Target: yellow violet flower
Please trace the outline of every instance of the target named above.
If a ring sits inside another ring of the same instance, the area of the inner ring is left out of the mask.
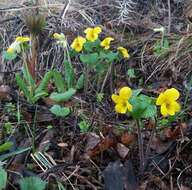
[[[8,53],[14,53],[15,52],[20,53],[21,52],[20,43],[16,41],[15,41],[8,47],[7,52]]]
[[[92,28],[88,27],[90,28],[85,29],[84,32],[86,35],[86,39],[89,41],[93,42],[98,39],[98,36],[102,31],[101,27],[96,27]]]
[[[10,46],[7,50],[7,53],[14,53],[14,49],[11,47]]]
[[[123,47],[122,48],[121,46],[117,48],[124,58],[129,58],[130,56],[127,49]]]
[[[86,41],[86,39],[80,36],[76,37],[78,38],[75,38],[71,45],[71,48],[75,50],[76,52],[80,52],[83,48],[83,46]]]
[[[113,94],[111,97],[113,101],[116,105],[115,107],[115,111],[118,113],[124,114],[127,113],[128,110],[129,112],[132,111],[132,106],[128,101],[132,95],[132,90],[128,87],[122,87],[119,91],[119,95],[117,95]]]
[[[161,106],[161,109],[160,110],[162,115],[165,117],[169,115],[173,116],[174,114],[175,116],[175,113],[180,111],[180,105],[177,101],[178,97],[179,99],[180,94],[178,90],[174,88],[170,88],[172,89],[168,89],[164,92],[160,93],[160,94],[156,101],[156,105]]]
[[[20,36],[16,38],[16,42],[22,43],[27,42],[31,41],[30,40],[30,38],[28,37],[24,37]]]
[[[65,35],[62,33],[58,34],[60,33],[54,33],[53,36],[54,39],[57,40],[61,41],[66,40]]]
[[[115,40],[111,37],[108,37],[106,38],[102,41],[100,45],[105,49],[106,49],[106,50],[110,48],[110,45],[111,41]]]
[[[63,33],[57,34],[59,33],[54,33],[53,36],[54,39],[57,40],[57,44],[59,44],[63,46],[63,47],[67,47],[67,41],[64,34]]]

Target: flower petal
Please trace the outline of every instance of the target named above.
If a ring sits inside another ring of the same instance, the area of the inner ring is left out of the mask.
[[[168,89],[164,92],[165,96],[172,100],[177,100],[179,98],[180,94],[178,90],[174,88],[170,88],[172,89]]]
[[[132,91],[131,88],[127,87],[122,87],[124,88],[121,88],[119,92],[120,98],[125,99],[123,100],[128,100],[131,96],[132,95]]]
[[[160,93],[160,94],[156,101],[156,105],[162,105],[163,104],[165,100],[165,96],[164,93]]]
[[[161,113],[164,117],[168,115],[168,113],[167,109],[166,104],[163,103],[161,106],[161,111],[160,109]]]
[[[172,116],[175,115],[175,110],[174,106],[170,105],[171,106],[167,107],[167,113]]]
[[[173,103],[172,101],[172,105],[174,108],[175,112],[179,112],[181,108],[180,104],[178,102],[174,101]]]
[[[119,101],[120,103],[120,97],[117,95],[113,94],[111,97],[113,101],[113,102],[117,104]]]
[[[117,48],[124,58],[129,58],[130,57],[127,49],[121,46]]]
[[[115,110],[117,113],[125,114],[127,112],[127,108],[126,104],[121,103],[118,103],[117,105],[116,103]]]
[[[131,112],[133,108],[133,107],[128,101],[127,104],[127,108],[129,112]]]
[[[92,29],[93,28],[88,27],[90,28],[85,29],[84,32],[85,34],[89,33]]]
[[[102,30],[101,27],[95,27],[94,30],[94,32],[98,34],[101,33]]]

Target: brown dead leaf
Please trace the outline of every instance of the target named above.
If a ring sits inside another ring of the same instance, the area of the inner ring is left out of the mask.
[[[91,157],[95,156],[103,152],[104,151],[105,151],[113,146],[117,143],[115,136],[112,134],[110,134],[105,137],[101,139],[100,140],[93,148],[89,149],[86,148],[87,152],[87,154],[90,158]]]
[[[86,137],[86,142],[87,140],[85,151],[86,149],[86,152],[92,149],[94,149],[95,145],[96,147],[97,145],[100,141],[100,138],[97,134],[93,133],[88,133]]]
[[[154,136],[150,145],[150,148],[153,150],[155,150],[155,152],[160,154],[161,153],[165,151],[165,149],[166,151],[169,144],[169,142],[164,142],[159,138],[161,137]]]
[[[184,132],[184,131],[187,127],[188,126],[184,123],[182,123],[180,124],[173,129],[170,128],[166,129],[165,129],[164,133],[165,131],[165,135],[166,137],[174,140],[180,137]]]
[[[58,147],[62,148],[68,147],[68,144],[66,143],[60,142],[62,143],[58,143],[57,146],[60,146]]]
[[[120,143],[117,143],[117,148],[116,146],[117,150],[117,151],[119,155],[122,159],[125,159],[127,156],[129,152],[129,148],[128,148],[124,145]]]
[[[121,143],[127,146],[128,145],[132,143],[135,139],[135,135],[131,134],[127,132],[126,132],[122,134],[121,137]]]
[[[131,161],[129,160],[124,163],[124,164],[117,160],[117,161],[109,163],[107,167],[105,169],[103,173],[104,175],[104,189],[107,190],[138,190],[138,183],[137,179],[135,175],[134,169]]]
[[[7,100],[5,99],[9,100],[10,99],[10,95],[9,95],[11,90],[9,86],[5,85],[1,85],[0,88],[0,99],[4,99]]]
[[[180,190],[191,190],[191,188],[181,185],[181,186]]]

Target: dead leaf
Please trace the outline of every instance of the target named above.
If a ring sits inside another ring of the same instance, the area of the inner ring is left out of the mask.
[[[87,149],[87,155],[91,157],[95,156],[99,154],[104,151],[105,151],[113,146],[117,143],[115,136],[112,134],[110,134],[105,137],[101,139],[100,140],[93,148],[89,149],[85,148]]]
[[[181,185],[181,186],[180,190],[191,190],[191,188]]]
[[[154,136],[150,145],[150,148],[156,152],[156,153],[160,154],[166,150],[167,150],[168,145],[169,147],[170,142],[165,142],[160,139],[160,137]]]
[[[122,134],[121,137],[121,143],[127,146],[128,145],[132,143],[135,139],[135,135],[131,134],[127,132],[126,132]]]
[[[128,148],[124,145],[120,143],[117,143],[117,148],[116,146],[117,150],[117,151],[121,158],[124,159],[126,158],[129,152],[129,148]]]
[[[174,140],[178,138],[183,134],[184,134],[184,130],[188,127],[187,126],[185,123],[181,123],[173,129],[169,128],[167,129],[165,129],[164,133],[165,131],[165,135],[166,137],[171,139]]]
[[[57,146],[59,146],[60,148],[64,148],[69,146],[67,145],[69,144],[65,143],[61,142],[63,143],[58,143]]]
[[[105,185],[104,189],[107,190],[138,190],[138,186],[136,176],[135,176],[132,164],[133,163],[129,160],[123,165],[119,160],[112,163],[108,163],[110,164],[105,168],[104,173],[104,181]]]
[[[11,90],[9,86],[5,85],[1,85],[0,88],[0,99],[10,100],[10,92]]]

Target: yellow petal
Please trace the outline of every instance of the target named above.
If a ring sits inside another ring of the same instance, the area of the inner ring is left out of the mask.
[[[125,58],[129,58],[130,57],[127,49],[123,47],[121,47],[121,46],[117,48],[123,56]]]
[[[53,34],[53,38],[58,40],[62,38],[61,34],[55,33]]]
[[[128,101],[127,104],[127,108],[129,112],[131,112],[133,108],[132,106]]]
[[[162,105],[164,103],[165,99],[164,93],[161,93],[157,99],[156,101],[156,105]]]
[[[116,103],[115,110],[117,113],[125,114],[127,112],[127,108],[126,104],[121,103],[118,103],[117,105]]]
[[[164,116],[164,117],[168,115],[168,113],[167,109],[166,104],[162,104],[161,106],[161,110],[160,110],[162,115]]]
[[[79,52],[83,49],[83,45],[86,41],[86,39],[80,36],[76,37],[78,38],[75,38],[71,45],[71,48],[78,52]]]
[[[120,97],[117,95],[113,94],[111,97],[113,101],[113,102],[117,104],[119,101],[120,103]]]
[[[24,37],[20,36],[16,38],[16,42],[18,42],[22,43],[30,41],[30,38],[28,37]]]
[[[14,49],[10,47],[7,49],[7,53],[13,53],[14,51]]]
[[[167,108],[167,113],[172,116],[175,115],[175,109],[173,105],[169,105]]]
[[[171,100],[177,100],[179,98],[180,94],[178,90],[174,88],[170,88],[172,89],[167,89],[164,93],[167,98]]]
[[[175,112],[179,112],[181,108],[180,104],[178,102],[174,101],[172,104],[172,105],[174,108]]]
[[[98,34],[101,33],[102,30],[101,27],[95,27],[94,30],[94,32]]]
[[[127,100],[131,97],[132,93],[132,90],[128,87],[124,87],[120,89],[119,94],[120,98],[125,99],[123,100]]]
[[[104,47],[104,49],[109,49],[110,47],[111,40],[112,42],[114,39],[110,37],[108,37],[106,38],[100,43],[101,47]]]
[[[84,32],[86,34],[92,30],[92,28],[88,27],[90,28],[85,29]]]

